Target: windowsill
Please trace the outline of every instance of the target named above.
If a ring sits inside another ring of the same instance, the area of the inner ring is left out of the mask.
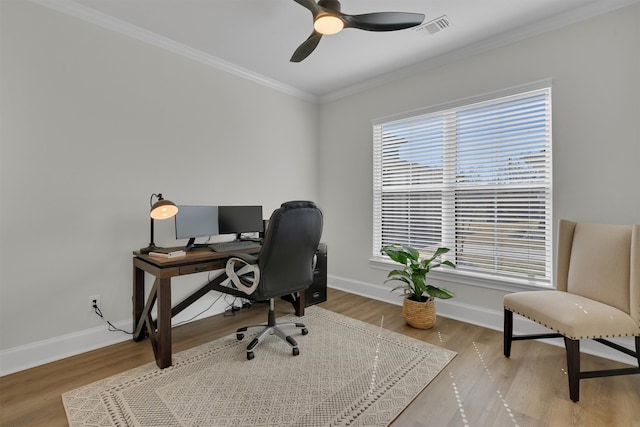
[[[531,280],[512,278],[508,280],[504,278],[487,274],[474,274],[448,269],[450,270],[433,270],[429,272],[429,277],[440,281],[484,288],[502,291],[513,292],[527,290],[550,290],[554,288],[550,285],[547,285]],[[373,257],[369,259],[369,263],[372,268],[389,271],[398,268],[399,264],[382,257]]]

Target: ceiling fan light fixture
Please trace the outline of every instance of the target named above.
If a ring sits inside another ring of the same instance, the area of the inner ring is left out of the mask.
[[[328,14],[322,14],[318,15],[314,21],[314,29],[319,33],[325,35],[330,35],[335,34],[339,32],[344,28],[344,24],[343,20],[339,17],[334,15]]]
[[[330,35],[339,33],[344,27],[370,31],[393,31],[406,29],[420,25],[425,20],[425,15],[421,13],[393,12],[377,12],[354,15],[342,14],[340,0],[295,0],[295,2],[309,10],[312,14],[314,31],[293,53],[290,62],[299,63],[311,54],[317,46],[323,35]]]

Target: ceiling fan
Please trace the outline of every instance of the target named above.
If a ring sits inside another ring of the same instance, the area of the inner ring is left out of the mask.
[[[293,0],[310,10],[313,16],[314,28],[312,33],[296,50],[289,61],[294,62],[300,62],[313,52],[323,35],[336,34],[344,28],[354,28],[371,31],[391,31],[409,28],[419,25],[423,22],[425,15],[418,13],[392,12],[382,12],[353,15],[341,13],[341,6],[339,0],[318,0],[317,4],[314,0]]]

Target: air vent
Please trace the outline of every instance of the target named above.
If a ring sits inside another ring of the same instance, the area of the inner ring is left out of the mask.
[[[428,22],[424,23],[417,27],[414,27],[414,31],[415,31],[426,36],[429,36],[437,33],[450,27],[452,24],[449,18],[445,15],[439,17]]]

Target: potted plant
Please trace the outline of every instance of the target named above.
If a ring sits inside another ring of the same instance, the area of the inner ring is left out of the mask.
[[[450,250],[444,247],[439,247],[431,257],[420,259],[420,251],[408,245],[393,244],[382,247],[381,251],[394,261],[403,265],[403,269],[396,269],[389,272],[385,283],[389,281],[398,281],[403,282],[391,290],[403,289],[404,298],[402,312],[405,319],[410,326],[422,329],[428,329],[434,326],[436,319],[434,298],[448,299],[454,297],[454,293],[447,289],[427,284],[426,277],[431,269],[444,265],[455,268],[455,264],[447,260],[441,260],[441,256]]]

